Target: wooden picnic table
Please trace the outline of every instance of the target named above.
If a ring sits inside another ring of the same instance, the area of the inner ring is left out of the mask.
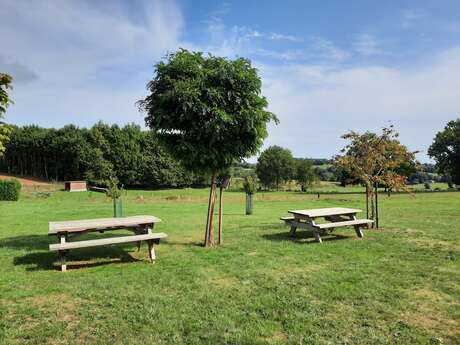
[[[99,246],[124,243],[136,242],[139,251],[140,249],[141,241],[146,241],[149,248],[149,257],[153,263],[155,259],[154,243],[159,243],[160,238],[168,237],[163,233],[153,233],[153,229],[155,224],[162,221],[158,218],[153,216],[143,216],[136,216],[116,218],[106,218],[79,220],[49,222],[49,227],[48,236],[58,236],[58,244],[50,244],[49,251],[58,251],[61,262],[61,270],[66,272],[66,253],[71,249]],[[90,232],[98,232],[103,233],[107,231],[121,230],[119,229],[125,229],[133,232],[135,234],[126,236],[105,238],[92,240],[76,241],[68,242],[69,239]]]
[[[322,242],[320,233],[332,232],[337,227],[353,226],[358,237],[363,237],[361,227],[368,227],[374,221],[366,219],[357,219],[356,214],[363,211],[359,209],[336,207],[331,208],[310,209],[298,210],[293,210],[287,211],[293,216],[280,218],[285,222],[285,224],[291,227],[291,236],[295,236],[297,228],[303,228],[313,230],[316,240],[321,243]],[[323,223],[317,222],[317,219],[321,219],[322,218],[329,222]]]

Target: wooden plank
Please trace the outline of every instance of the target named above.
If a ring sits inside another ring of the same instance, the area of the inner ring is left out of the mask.
[[[53,235],[62,232],[80,232],[89,230],[106,229],[113,227],[131,227],[144,224],[152,224],[160,222],[162,220],[154,216],[140,215],[141,216],[136,216],[116,218],[105,218],[95,219],[77,220],[67,221],[49,222],[49,235]]]
[[[336,222],[320,224],[317,224],[314,226],[320,229],[324,229],[340,227],[349,226],[362,225],[366,225],[371,224],[374,222],[372,220],[364,219],[359,219],[355,220],[345,221],[340,222]]]
[[[280,220],[285,221],[292,221],[296,218],[295,217],[289,216],[285,217],[281,217]]]
[[[49,251],[59,251],[80,248],[92,247],[99,246],[115,244],[134,242],[159,239],[167,237],[167,234],[163,233],[154,233],[150,234],[136,235],[129,236],[117,237],[82,241],[61,243],[55,244],[49,244]]]
[[[340,215],[353,214],[358,213],[363,211],[359,209],[344,208],[338,207],[334,207],[332,208],[309,209],[303,210],[293,210],[287,211],[290,213],[295,215],[293,216],[300,216],[312,218],[329,216]]]

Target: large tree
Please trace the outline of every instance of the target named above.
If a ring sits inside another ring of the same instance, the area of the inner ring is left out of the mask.
[[[173,155],[192,171],[211,174],[211,187],[208,205],[208,214],[205,232],[205,247],[214,245],[213,215],[216,196],[216,180],[219,173],[227,168],[234,162],[257,153],[267,133],[267,122],[276,119],[275,115],[266,110],[267,101],[261,94],[261,81],[256,70],[247,59],[240,58],[232,60],[182,49],[169,55],[155,66],[155,76],[147,85],[149,95],[139,102],[140,108],[147,113],[146,123],[157,135]]]
[[[315,174],[311,160],[306,159],[302,158],[295,158],[295,168],[294,177],[296,181],[300,184],[302,191],[306,191],[314,183],[317,178],[316,174]]]
[[[435,159],[438,170],[451,178],[453,183],[460,186],[460,119],[449,121],[443,131],[438,132],[433,142],[428,151],[429,156]]]
[[[5,112],[9,105],[13,103],[8,94],[8,90],[11,89],[12,78],[9,74],[0,73],[0,157],[2,156],[5,150],[5,145],[8,140],[11,131],[10,127],[3,123],[1,120],[4,116]]]
[[[338,167],[346,172],[350,177],[359,181],[365,185],[366,189],[366,205],[367,209],[370,200],[371,210],[370,216],[374,221],[378,229],[379,212],[378,205],[378,186],[384,186],[393,189],[400,189],[404,188],[407,176],[403,175],[404,167],[417,164],[415,160],[415,152],[411,152],[403,145],[399,142],[398,138],[399,134],[391,126],[388,128],[383,128],[382,133],[378,134],[370,132],[366,132],[362,134],[352,131],[341,137],[350,141],[342,151],[343,155],[335,156],[335,162]]]
[[[262,185],[268,188],[274,188],[278,189],[281,184],[293,178],[294,178],[295,168],[295,162],[290,150],[277,146],[271,146],[261,153],[256,166],[256,173]]]

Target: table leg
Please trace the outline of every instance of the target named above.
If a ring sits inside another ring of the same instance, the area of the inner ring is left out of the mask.
[[[64,251],[59,251],[58,253],[61,267],[61,271],[64,272],[67,270],[66,257],[66,252],[68,251],[62,250]]]
[[[359,226],[354,226],[355,230],[356,233],[359,238],[362,238],[363,237],[363,233]]]
[[[295,237],[297,227],[295,226],[291,226],[290,232],[290,236],[293,237]]]
[[[149,240],[147,241],[148,245],[148,250],[150,259],[152,263],[154,263],[156,258],[154,247],[154,242],[153,240]]]
[[[315,238],[317,242],[322,243],[322,240],[319,232],[315,231],[314,234]]]

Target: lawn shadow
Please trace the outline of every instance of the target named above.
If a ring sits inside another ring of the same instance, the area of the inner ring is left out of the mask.
[[[314,232],[307,230],[300,230],[302,231],[297,231],[294,237],[292,237],[289,231],[267,234],[263,234],[261,237],[271,241],[291,241],[298,244],[318,243],[314,236]],[[320,235],[323,242],[333,241],[340,240],[348,239],[351,237],[333,233],[332,234]]]
[[[76,269],[101,266],[116,263],[127,263],[143,261],[132,256],[129,252],[134,252],[135,250],[128,251],[124,248],[119,246],[108,246],[106,247],[101,247],[87,248],[70,251],[67,255],[67,265],[69,269]],[[33,252],[24,255],[14,257],[13,261],[14,265],[23,265],[30,266],[26,268],[27,271],[48,270],[55,270],[59,268],[59,260],[56,252]]]
[[[55,243],[57,239],[53,239],[46,235],[30,235],[26,236],[17,236],[0,239],[0,249],[4,248],[30,252],[23,255],[18,255],[13,258],[13,264],[30,266],[25,269],[29,271],[44,270],[52,270],[56,269],[58,262],[58,256],[56,252],[48,252],[48,244]],[[124,245],[84,248],[70,251],[68,254],[68,267],[72,269],[77,268],[93,267],[115,263],[125,263],[142,261],[129,254],[136,251],[134,244],[122,244]],[[86,237],[95,238],[95,236],[86,236]]]

